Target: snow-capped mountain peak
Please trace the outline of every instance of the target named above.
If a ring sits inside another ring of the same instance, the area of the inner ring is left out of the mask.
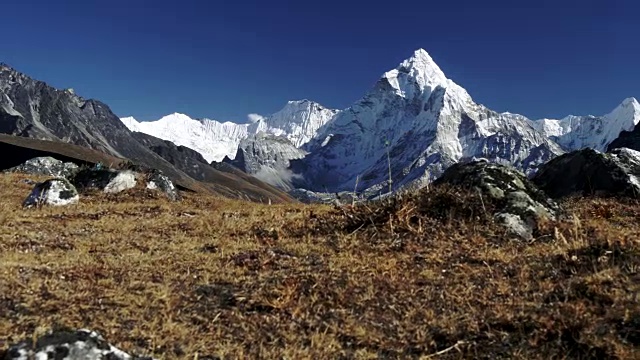
[[[605,116],[611,119],[635,119],[633,118],[640,119],[640,103],[633,97],[631,97],[626,99],[617,107],[610,113]]]
[[[534,129],[523,116],[512,114],[499,114],[473,102],[467,91],[448,78],[426,51],[420,49],[393,70],[385,72],[373,89],[364,97],[327,124],[305,148],[310,154],[301,160],[293,162],[294,169],[303,172],[305,183],[299,185],[315,191],[338,191],[353,189],[356,182],[364,189],[375,190],[389,181],[390,171],[394,188],[418,184],[428,181],[442,173],[446,167],[464,158],[481,157],[513,164],[528,171],[551,156],[559,154],[562,150]]]
[[[315,102],[312,101],[306,100],[289,101],[284,108],[265,119],[263,127],[260,129],[272,134],[288,138],[296,147],[300,147],[310,141],[316,134],[319,128],[331,120],[340,111],[333,109],[329,109]]]
[[[182,113],[175,113],[167,115],[156,121],[144,122],[139,122],[131,116],[120,119],[130,130],[140,132],[166,140],[170,141],[179,146],[185,146],[199,152],[208,161],[221,161],[226,157],[233,159],[236,154],[240,141],[261,131],[270,134],[285,137],[297,147],[302,146],[314,136],[318,129],[332,119],[339,111],[328,109],[317,103],[308,100],[288,101],[283,109],[270,116],[265,117],[255,114],[251,116],[255,121],[242,124],[205,119],[196,120]]]
[[[619,136],[622,131],[631,131],[640,121],[640,104],[634,97],[626,99],[611,112],[602,116],[580,116],[570,115],[560,120],[548,119],[544,119],[533,121],[532,125],[548,137],[552,139],[562,146],[565,150],[570,151],[585,148],[591,148],[600,151],[606,151],[608,145]]]
[[[530,174],[541,164],[564,152],[587,147],[602,151],[624,130],[630,130],[640,122],[640,105],[635,98],[626,99],[609,114],[601,116],[569,116],[561,120],[545,119],[534,121],[515,113],[499,113],[473,101],[467,91],[448,77],[424,49],[419,49],[391,70],[384,72],[375,85],[365,96],[343,111],[329,109],[307,99],[290,101],[279,111],[269,116],[249,114],[249,124],[223,123],[212,120],[194,120],[183,114],[172,114],[154,122],[138,122],[131,118],[121,119],[129,128],[189,147],[199,152],[209,161],[220,161],[227,156],[227,162],[242,164],[249,173],[263,173],[276,178],[277,183],[313,191],[353,191],[355,185],[369,195],[386,191],[390,181],[393,188],[419,187],[439,176],[448,167],[457,162],[475,158],[510,164]]]
[[[123,123],[129,130],[134,131],[140,132],[139,122],[133,117],[123,117],[125,118],[120,118],[120,119]]]
[[[449,85],[449,81],[444,73],[425,50],[421,49],[414,52],[413,56],[403,61],[395,69],[385,72],[382,77],[383,84],[387,83],[395,90],[396,94],[406,98],[412,98],[415,94],[420,93],[426,90],[429,92],[439,86],[445,88]]]

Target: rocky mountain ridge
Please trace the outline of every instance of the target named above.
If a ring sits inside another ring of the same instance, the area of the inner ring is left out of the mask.
[[[281,191],[252,177],[222,172],[212,167],[208,172],[211,180],[201,184],[187,174],[191,169],[181,162],[171,163],[165,157],[172,159],[166,154],[175,150],[166,144],[168,150],[163,152],[151,149],[136,139],[134,135],[110,109],[107,105],[99,101],[78,96],[73,91],[56,89],[41,81],[36,80],[4,64],[0,68],[0,133],[20,138],[40,141],[23,141],[9,138],[8,142],[15,143],[13,147],[21,152],[31,152],[31,147],[35,146],[41,151],[67,149],[69,144],[77,145],[84,149],[91,149],[116,158],[120,161],[129,160],[149,168],[160,170],[177,183],[189,184],[189,188],[231,197],[249,198],[255,201],[264,201],[268,198],[276,202],[289,201],[294,200]],[[85,150],[77,150],[68,151],[74,153],[72,157],[83,157]]]

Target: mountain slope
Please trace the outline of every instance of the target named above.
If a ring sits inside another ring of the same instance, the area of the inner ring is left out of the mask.
[[[242,140],[261,132],[285,137],[297,147],[301,146],[309,141],[315,134],[318,129],[334,117],[338,111],[326,108],[314,102],[306,100],[299,101],[289,101],[283,109],[268,117],[257,116],[257,120],[249,124],[224,123],[209,119],[195,120],[183,114],[175,113],[155,121],[145,122],[140,122],[129,116],[121,119],[122,123],[131,130],[145,133],[174,143],[179,146],[185,146],[197,151],[209,162],[214,161],[222,161],[225,157],[233,159]]]
[[[352,190],[357,180],[361,189],[380,191],[388,186],[389,166],[394,189],[409,185],[419,186],[441,174],[449,166],[464,159],[476,157],[488,158],[495,161],[512,163],[530,172],[539,164],[563,152],[561,148],[535,129],[525,117],[509,113],[499,114],[473,102],[466,90],[447,78],[426,51],[420,49],[393,70],[386,72],[369,93],[322,128],[314,139],[303,147],[309,154],[305,159],[292,161],[294,172],[299,173],[305,178],[296,185],[315,191],[335,191]]]
[[[172,179],[198,183],[181,170],[181,164],[173,165],[135,139],[132,133],[106,105],[96,100],[86,100],[69,90],[60,91],[43,82],[35,80],[3,64],[0,68],[0,133],[73,144],[99,151],[118,158],[128,159],[151,168],[159,169]],[[203,189],[222,195],[227,195],[229,186],[241,192],[247,182],[234,174],[227,184],[203,184]],[[272,195],[266,191],[259,194],[241,194],[258,201]],[[272,201],[291,200],[289,196],[264,184],[280,195]]]
[[[626,147],[627,148],[635,150],[640,151],[640,121],[632,130],[626,131],[621,132],[618,138],[617,138],[609,144],[607,150],[610,151],[614,149]]]
[[[252,175],[265,182],[287,191],[292,190],[292,179],[295,175],[289,170],[291,160],[304,158],[306,152],[294,146],[294,144],[285,137],[261,132],[255,135],[252,135],[240,142],[235,158],[232,160],[226,157],[222,161]]]
[[[177,146],[170,141],[162,140],[153,136],[138,132],[134,132],[133,135],[138,141],[172,164],[181,168],[190,176],[195,179],[207,183],[213,183],[217,185],[217,190],[225,196],[233,198],[248,198],[266,202],[269,198],[274,202],[286,202],[291,201],[290,197],[277,189],[258,179],[240,171],[233,171],[226,168],[212,166],[197,152],[183,146]]]
[[[569,116],[560,120],[543,119],[532,122],[533,126],[547,136],[555,141],[567,151],[578,150],[584,148],[591,148],[602,152],[606,151],[608,145],[619,136],[622,131],[631,131],[640,121],[640,103],[634,98],[629,98],[625,100],[609,114],[601,116]]]

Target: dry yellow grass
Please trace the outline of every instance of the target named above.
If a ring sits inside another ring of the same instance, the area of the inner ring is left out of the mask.
[[[140,188],[118,195],[93,194],[83,197],[80,204],[64,208],[20,209],[20,204],[31,188],[20,175],[0,175],[0,322],[0,348],[55,327],[90,328],[100,332],[113,344],[128,351],[169,359],[260,358],[312,359],[436,358],[517,359],[588,358],[640,359],[640,204],[610,200],[574,200],[563,204],[575,218],[542,226],[534,243],[511,240],[486,215],[492,204],[480,204],[475,198],[443,189],[379,206],[336,209],[324,206],[252,204],[187,193],[183,202],[173,203]]]

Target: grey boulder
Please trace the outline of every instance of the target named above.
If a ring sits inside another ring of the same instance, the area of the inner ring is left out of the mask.
[[[624,148],[618,148],[605,153],[590,149],[585,149],[565,154],[556,158],[541,166],[536,174],[532,177],[532,181],[541,189],[554,198],[560,198],[575,195],[619,196],[640,197],[640,151]]]
[[[27,198],[23,202],[23,207],[29,208],[32,207],[40,207],[44,205],[63,206],[77,203],[79,200],[79,194],[75,187],[67,180],[63,178],[56,178],[47,180],[41,183],[37,183]]]
[[[52,331],[36,340],[34,345],[31,340],[24,341],[16,345],[11,346],[5,353],[4,360],[58,359],[67,360],[101,360],[105,359],[120,360],[154,360],[150,357],[140,357],[131,355],[109,344],[101,335],[94,331],[82,329],[76,331],[66,330]]]
[[[51,157],[38,157],[29,160],[18,166],[6,170],[6,172],[15,172],[33,175],[44,175],[48,176],[68,178],[74,175],[79,169],[78,165],[70,162],[64,162]]]
[[[496,220],[503,225],[511,233],[525,239],[531,239],[539,221],[546,219],[552,220],[556,218],[558,211],[558,205],[539,189],[521,172],[509,166],[489,162],[484,160],[455,164],[447,169],[440,178],[434,181],[433,185],[438,186],[446,184],[477,192],[488,203],[496,204],[497,210],[493,215]]]
[[[147,176],[147,182],[146,187],[147,189],[158,190],[164,193],[170,200],[175,201],[180,200],[181,197],[176,187],[172,181],[165,175],[161,171],[157,170],[152,170]]]

